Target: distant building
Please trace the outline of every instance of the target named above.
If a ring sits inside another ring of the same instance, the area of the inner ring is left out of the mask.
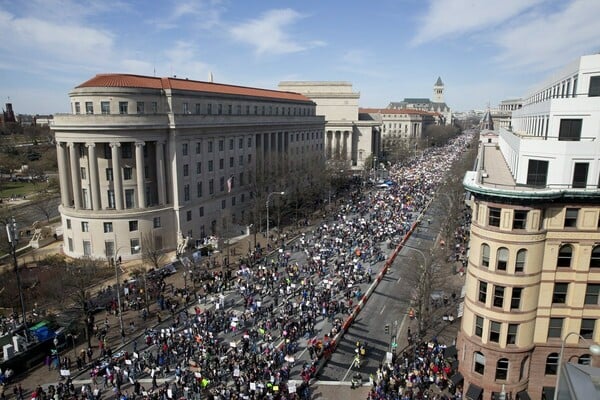
[[[522,99],[518,98],[519,99],[512,99],[504,100],[500,103],[499,107],[491,112],[494,125],[498,128],[511,129],[511,117],[513,112],[522,108]]]
[[[486,132],[482,135],[476,169],[466,173],[463,183],[471,198],[472,216],[463,313],[457,344],[460,372],[464,378],[464,399],[497,400],[503,391],[508,399],[553,399],[558,372],[563,365],[563,378],[592,385],[597,382],[599,357],[593,355],[590,344],[600,342],[600,189],[598,183],[600,165],[600,53],[579,58],[524,97],[521,108],[516,105],[512,110],[512,129],[497,127],[497,136]],[[573,398],[598,399],[598,390],[582,391],[582,397],[566,397],[561,390],[560,399]],[[564,363],[581,364],[587,368],[565,367]]]
[[[7,103],[6,102],[4,110],[3,108],[2,126],[8,123],[15,123],[16,121],[15,115],[11,103]]]
[[[439,76],[433,87],[433,101],[428,98],[406,98],[400,102],[391,102],[387,108],[396,109],[413,109],[438,113],[443,117],[442,125],[452,124],[452,112],[449,106],[444,102],[444,84]]]
[[[252,215],[253,198],[258,179],[265,183],[260,191],[286,189],[272,184],[269,178],[292,174],[299,180],[307,183],[324,169],[323,144],[324,118],[316,115],[316,104],[302,94],[182,79],[120,74],[100,74],[81,84],[69,93],[71,114],[56,114],[52,126],[56,139],[61,200],[60,211],[64,235],[64,251],[68,256],[107,259],[128,259],[141,257],[145,238],[158,250],[171,250],[192,239],[200,240],[212,235],[221,235],[229,225],[240,226]]]
[[[314,101],[316,105],[317,115],[323,115],[326,121],[325,132],[325,155],[327,159],[346,162],[349,168],[355,170],[363,170],[365,160],[372,155],[377,156],[380,150],[380,139],[379,124],[373,121],[359,119],[358,101],[361,93],[353,92],[351,83],[347,82],[325,81],[285,81],[279,83],[278,89],[300,93]]]

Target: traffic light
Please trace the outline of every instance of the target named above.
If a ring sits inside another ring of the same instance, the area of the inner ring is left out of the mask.
[[[389,334],[390,332],[390,325],[388,324],[386,324],[384,328],[384,330],[385,334]]]

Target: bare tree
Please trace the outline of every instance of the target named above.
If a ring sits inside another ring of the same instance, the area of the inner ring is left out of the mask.
[[[153,267],[157,269],[162,266],[166,258],[165,254],[162,248],[157,245],[157,240],[153,232],[147,233],[142,233],[141,244],[142,258],[142,262]]]

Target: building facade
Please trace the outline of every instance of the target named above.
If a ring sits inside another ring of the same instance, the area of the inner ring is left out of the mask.
[[[442,125],[452,124],[452,112],[449,106],[445,103],[444,94],[445,86],[440,77],[439,76],[433,87],[433,101],[428,98],[406,98],[400,102],[391,102],[387,108],[394,109],[412,109],[431,112],[440,114],[442,117]]]
[[[550,399],[553,395],[559,367],[564,361],[597,366],[598,362],[590,353],[589,344],[600,342],[600,140],[600,54],[582,57],[525,97],[522,108],[512,110],[512,130],[499,128],[497,142],[482,140],[476,170],[467,172],[463,185],[471,193],[473,214],[462,325],[457,342],[461,373],[464,378],[465,398],[490,400],[504,391],[515,399]],[[564,358],[559,357],[564,343]]]
[[[325,156],[329,160],[346,162],[349,168],[355,170],[362,170],[366,159],[370,156],[378,156],[380,149],[380,131],[379,124],[374,121],[366,120],[360,120],[358,102],[361,94],[353,91],[351,82],[323,81],[284,81],[279,84],[278,89],[300,93],[314,101],[317,105],[317,115],[323,115],[326,121],[325,132]]]
[[[180,79],[118,74],[100,74],[79,85],[70,94],[71,114],[55,114],[52,127],[56,139],[61,195],[60,212],[63,226],[65,254],[74,257],[90,257],[103,259],[140,257],[143,246],[148,245],[167,250],[176,248],[185,239],[200,239],[225,232],[229,227],[246,223],[257,179],[277,173],[282,174],[299,169],[303,166],[323,163],[323,117],[316,116],[316,104],[301,94]]]

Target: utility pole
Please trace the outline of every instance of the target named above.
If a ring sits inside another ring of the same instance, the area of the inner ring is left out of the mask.
[[[13,260],[14,271],[16,275],[17,285],[18,290],[20,299],[22,315],[23,324],[24,328],[24,335],[27,342],[29,341],[27,330],[27,323],[26,316],[25,305],[21,282],[19,269],[18,264],[17,256],[16,251],[17,253],[18,234],[17,225],[14,217],[12,217],[10,222],[6,225],[7,236],[10,246],[10,250]]]

